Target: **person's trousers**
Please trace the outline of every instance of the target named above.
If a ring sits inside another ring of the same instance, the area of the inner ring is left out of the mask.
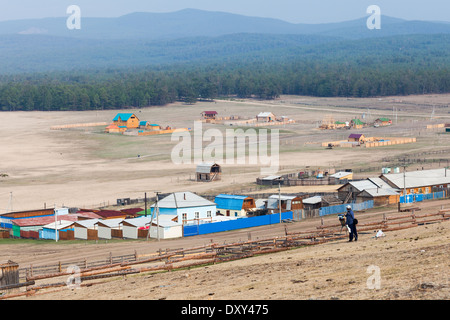
[[[358,238],[358,234],[357,233],[356,226],[355,224],[352,224],[348,225],[350,229],[349,235],[349,239],[351,242],[354,238],[355,240],[355,242]]]

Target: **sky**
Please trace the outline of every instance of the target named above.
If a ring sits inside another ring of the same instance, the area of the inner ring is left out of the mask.
[[[183,0],[0,0],[0,21],[53,17],[68,17],[67,8],[71,5],[79,5],[82,17],[115,17],[134,12],[171,12],[189,8],[211,11],[219,11],[245,15],[279,19],[293,23],[323,23],[347,21],[370,16],[366,11],[370,5],[376,5],[380,7],[382,15],[411,20],[446,21],[450,22],[450,0],[314,0]]]

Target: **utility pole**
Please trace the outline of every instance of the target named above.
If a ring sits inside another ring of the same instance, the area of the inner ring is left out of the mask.
[[[145,197],[144,195],[145,199],[144,197],[145,207],[145,217],[147,217],[147,194],[145,191]]]
[[[404,192],[403,190],[404,195],[405,203],[407,203],[406,186],[406,165],[402,166],[404,167],[403,175],[404,185]]]
[[[55,242],[58,242],[58,238],[57,223],[57,215],[56,204],[54,204],[54,208],[55,224]]]
[[[281,215],[282,211],[281,204],[281,185],[279,182],[279,209],[280,221],[280,225],[281,223]]]

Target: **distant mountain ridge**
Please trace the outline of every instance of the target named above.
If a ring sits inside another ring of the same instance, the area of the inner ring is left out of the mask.
[[[0,23],[0,35],[25,34],[37,34],[53,36],[72,37],[84,39],[135,39],[158,40],[205,36],[214,37],[238,33],[287,34],[307,34],[324,35],[351,39],[410,34],[423,34],[450,33],[450,23],[441,22],[411,21],[384,16],[381,17],[381,30],[369,30],[366,26],[366,18],[335,23],[313,24],[292,23],[277,19],[245,16],[231,13],[206,11],[194,9],[185,9],[180,11],[165,13],[157,13],[137,12],[114,18],[98,18],[82,17],[80,30],[69,30],[66,26],[67,17],[6,21]]]

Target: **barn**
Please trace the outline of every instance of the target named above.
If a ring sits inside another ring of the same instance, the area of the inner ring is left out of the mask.
[[[0,215],[0,227],[12,229],[12,221],[19,219],[29,218],[36,217],[53,216],[55,214],[55,210],[57,215],[64,215],[69,213],[67,208],[63,208],[55,209],[51,208],[49,209],[39,209],[35,210],[21,211],[5,213]]]
[[[246,216],[248,211],[252,211],[256,209],[255,200],[251,197],[240,195],[236,195],[220,194],[215,197],[214,203],[216,203],[217,213],[226,216],[236,216],[234,217],[242,216]]]
[[[96,223],[97,227],[98,239],[102,239],[123,238],[122,228],[121,227],[121,223],[124,219],[120,218],[116,218],[114,219],[100,220]]]
[[[114,124],[120,128],[121,127],[125,127],[129,129],[134,129],[139,127],[140,123],[139,119],[138,118],[135,114],[131,113],[119,113],[114,117],[113,121],[113,125]]]
[[[196,166],[196,181],[208,182],[221,180],[221,166],[215,163],[202,163]]]

